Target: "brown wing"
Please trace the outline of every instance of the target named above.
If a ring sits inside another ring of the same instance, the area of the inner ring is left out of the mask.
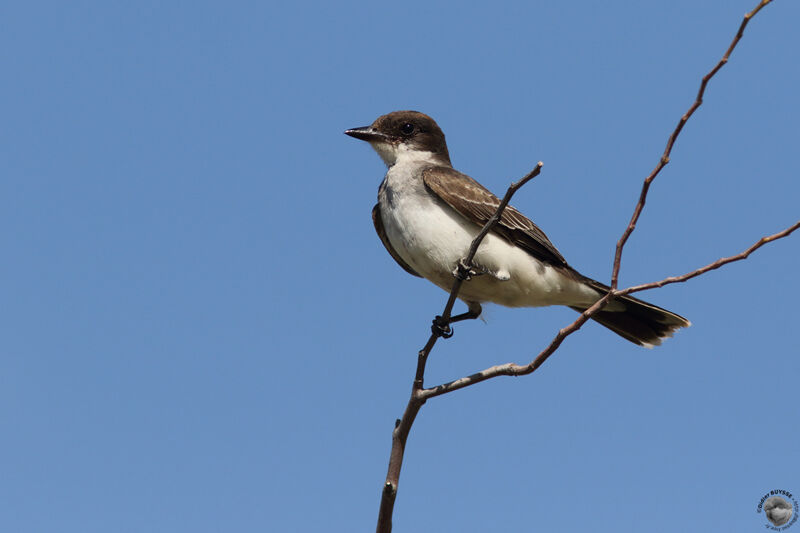
[[[422,277],[399,256],[392,246],[386,234],[381,217],[379,204],[377,204],[373,207],[372,214],[373,222],[377,233],[381,241],[394,260],[406,271],[411,274],[418,277]]]
[[[438,166],[426,168],[423,172],[423,180],[428,189],[451,207],[480,226],[484,225],[494,214],[500,202],[496,196],[472,178],[451,168]],[[521,213],[511,206],[506,206],[500,220],[493,230],[511,243],[525,250],[539,260],[558,266],[570,267],[565,260],[541,229]]]

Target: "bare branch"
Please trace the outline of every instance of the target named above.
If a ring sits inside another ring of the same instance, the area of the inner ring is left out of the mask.
[[[661,287],[674,283],[683,282],[708,272],[719,268],[729,263],[746,259],[752,253],[764,245],[775,240],[786,237],[799,228],[800,228],[800,221],[780,232],[776,233],[772,235],[763,237],[746,250],[736,255],[721,258],[714,262],[683,275],[670,277],[654,282],[639,285],[626,288],[617,292],[618,295],[623,295]]]
[[[666,148],[657,166],[644,181],[640,197],[631,220],[617,244],[613,267],[611,289],[606,295],[585,311],[571,324],[560,330],[548,346],[538,354],[536,358],[527,365],[521,365],[510,363],[494,366],[472,375],[422,391],[422,396],[426,399],[472,385],[501,375],[516,376],[530,374],[540,367],[561,344],[565,338],[579,329],[595,314],[604,308],[611,299],[622,295],[649,289],[680,281],[685,281],[731,262],[743,259],[760,247],[773,240],[787,236],[797,228],[797,224],[779,233],[762,239],[744,252],[718,261],[688,274],[622,290],[617,289],[622,250],[635,227],[645,203],[650,184],[667,163],[675,141],[686,123],[700,105],[708,82],[728,60],[731,53],[742,36],[747,23],[762,8],[773,0],[762,0],[753,10],[745,15],[736,35],[721,60],[703,78],[695,101],[689,109],[682,117],[668,140]]]
[[[673,283],[684,282],[729,263],[746,259],[750,254],[768,243],[788,236],[800,227],[800,220],[794,224],[780,232],[762,238],[744,251],[738,254],[723,258],[681,276],[669,277],[659,281],[630,287],[610,292],[579,316],[573,323],[561,330],[553,340],[531,363],[524,365],[509,363],[493,366],[471,375],[434,387],[421,391],[421,396],[426,399],[448,393],[499,376],[518,376],[533,373],[557,349],[565,337],[578,330],[593,314],[601,309],[611,298],[664,286]]]
[[[660,172],[669,162],[672,149],[677,138],[687,121],[702,104],[707,84],[711,79],[727,62],[734,49],[743,35],[744,30],[750,19],[772,0],[762,0],[753,10],[745,15],[735,36],[722,58],[702,79],[695,101],[681,118],[669,138],[665,149],[657,165],[644,181],[638,202],[628,225],[618,242],[616,248],[610,285],[612,289],[617,289],[619,273],[623,248],[635,228],[645,204],[650,185]]]
[[[377,533],[390,533],[392,528],[391,520],[406,443],[411,427],[426,398],[423,394],[424,375],[427,357],[441,334],[433,331],[426,344],[418,354],[417,368],[410,398],[402,418],[396,421],[395,428],[392,434],[392,446],[387,474],[382,493],[377,528]],[[499,221],[505,208],[516,191],[540,173],[543,164],[540,160],[533,170],[517,182],[511,184],[492,217],[486,223],[472,242],[466,256],[459,265],[448,301],[441,316],[445,325],[451,316],[452,310],[463,282],[468,279],[474,257],[483,239]]]
[[[742,253],[724,258],[687,274],[621,290],[617,289],[622,251],[628,239],[634,230],[645,204],[650,185],[668,162],[674,143],[688,120],[700,105],[708,82],[724,65],[740,39],[750,19],[772,0],[762,0],[753,10],[745,15],[736,35],[721,60],[703,78],[694,103],[682,117],[670,136],[659,163],[645,180],[631,220],[617,244],[613,266],[611,288],[609,292],[587,309],[572,323],[559,331],[547,347],[540,352],[527,366],[510,363],[494,366],[472,375],[428,389],[424,389],[424,375],[427,358],[442,332],[433,332],[418,356],[417,368],[410,398],[402,418],[396,422],[392,437],[392,447],[387,475],[382,494],[377,527],[378,533],[390,533],[392,528],[392,515],[406,443],[412,425],[420,409],[427,399],[457,390],[499,376],[516,376],[530,374],[540,367],[558,348],[566,337],[578,330],[596,313],[606,306],[610,300],[618,296],[687,280],[731,262],[744,259],[751,253],[767,243],[787,236],[800,227],[800,222],[779,233],[763,238]],[[471,244],[468,254],[458,266],[453,287],[441,317],[444,324],[448,324],[461,286],[469,277],[474,257],[481,242],[499,220],[510,199],[516,191],[540,172],[542,165],[540,161],[535,169],[519,181],[511,185],[492,218],[487,222]]]
[[[578,330],[597,312],[603,308],[616,293],[611,291],[578,316],[575,321],[566,327],[560,330],[548,346],[538,354],[536,358],[526,365],[520,365],[513,363],[508,363],[491,367],[475,374],[428,389],[421,390],[421,395],[424,400],[460,389],[499,376],[520,376],[532,373],[542,365],[557,349],[566,337]]]

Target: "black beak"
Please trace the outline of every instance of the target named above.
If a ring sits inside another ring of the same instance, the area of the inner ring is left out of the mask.
[[[369,142],[387,141],[387,136],[370,126],[349,129],[344,132],[345,134],[355,138]]]

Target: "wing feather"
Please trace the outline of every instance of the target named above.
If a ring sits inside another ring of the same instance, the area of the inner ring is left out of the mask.
[[[494,214],[501,200],[472,178],[451,168],[439,166],[426,168],[423,172],[423,180],[427,188],[448,205],[478,225],[483,226]],[[540,228],[516,209],[509,205],[504,210],[500,220],[493,230],[511,243],[522,248],[539,260],[557,266],[570,268],[566,261]]]

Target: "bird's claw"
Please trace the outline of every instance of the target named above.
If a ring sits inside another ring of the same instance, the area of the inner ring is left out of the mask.
[[[455,270],[453,272],[453,276],[463,281],[469,281],[471,278],[480,274],[475,268],[470,265],[466,264],[463,259],[460,259]]]
[[[433,321],[431,327],[432,333],[438,337],[441,337],[446,339],[452,337],[455,331],[450,326],[448,322],[444,321],[442,317],[437,315]]]

